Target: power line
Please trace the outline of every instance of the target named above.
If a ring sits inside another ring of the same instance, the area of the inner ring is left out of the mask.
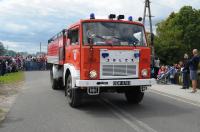
[[[40,55],[41,53],[41,41],[40,43]]]

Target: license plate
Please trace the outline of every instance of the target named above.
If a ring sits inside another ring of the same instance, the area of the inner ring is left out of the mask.
[[[119,86],[126,85],[126,86],[130,85],[130,81],[114,81],[113,84],[115,86]]]

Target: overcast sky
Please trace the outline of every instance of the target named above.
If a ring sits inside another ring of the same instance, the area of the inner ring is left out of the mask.
[[[127,17],[132,15],[135,20],[140,16],[143,16],[144,4],[144,0],[0,0],[0,41],[4,43],[4,46],[16,51],[26,51],[32,53],[39,51],[39,43],[41,42],[43,46],[41,50],[46,51],[47,40],[52,36],[80,19],[84,19],[88,18],[90,13],[95,13],[96,18],[107,18],[108,14],[112,13],[119,14],[123,14]],[[152,15],[156,17],[153,18],[154,23],[166,18],[169,14],[173,11],[177,12],[182,6],[186,5],[190,5],[197,9],[200,9],[200,0],[151,0]]]

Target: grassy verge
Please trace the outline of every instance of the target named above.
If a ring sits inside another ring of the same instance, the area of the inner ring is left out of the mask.
[[[11,73],[9,73],[3,76],[0,76],[0,84],[9,84],[19,82],[24,80],[24,72],[20,71],[19,72]]]

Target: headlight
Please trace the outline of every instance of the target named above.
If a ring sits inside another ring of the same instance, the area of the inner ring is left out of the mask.
[[[147,69],[143,69],[141,72],[142,77],[147,77],[148,75],[148,70]]]
[[[90,71],[89,75],[91,79],[93,79],[97,77],[97,72],[95,70],[91,70],[93,71]]]

